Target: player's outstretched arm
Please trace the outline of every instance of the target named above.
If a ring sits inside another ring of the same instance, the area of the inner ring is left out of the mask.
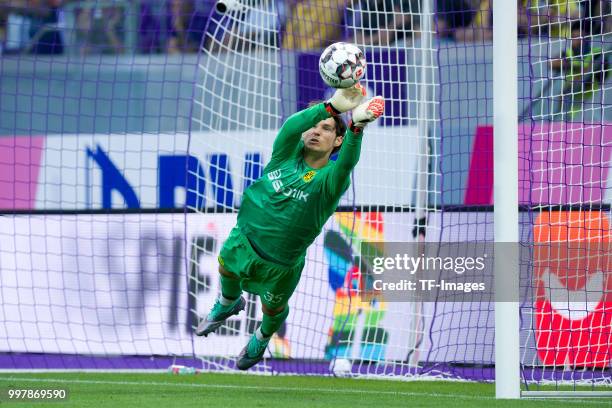
[[[353,109],[351,121],[348,128],[334,168],[327,182],[327,189],[330,194],[335,197],[343,193],[346,189],[349,183],[350,173],[359,160],[360,155],[362,135],[364,127],[378,118],[384,113],[384,100],[381,96],[377,96],[365,102]]]
[[[308,108],[291,115],[285,122],[281,128],[277,136],[273,145],[272,160],[283,160],[289,158],[293,154],[301,138],[302,133],[316,125],[320,121],[328,118],[334,115],[345,112],[354,108],[359,104],[365,95],[365,89],[359,84],[350,88],[338,89],[328,101]]]

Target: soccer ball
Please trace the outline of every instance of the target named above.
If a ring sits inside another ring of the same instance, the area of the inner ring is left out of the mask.
[[[364,76],[366,65],[366,60],[364,54],[356,45],[340,42],[331,45],[324,50],[320,57],[319,64],[319,71],[322,78],[326,84],[334,88],[349,88],[358,82]]]
[[[347,377],[351,375],[352,371],[352,362],[348,359],[343,358],[339,358],[331,361],[329,369],[335,376],[340,377]]]

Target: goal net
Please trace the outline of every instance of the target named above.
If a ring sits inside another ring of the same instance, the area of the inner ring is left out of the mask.
[[[521,284],[530,296],[521,306],[521,357],[526,391],[584,391],[602,390],[594,386],[611,383],[610,360],[612,356],[612,316],[610,264],[610,192],[609,177],[612,136],[610,125],[610,59],[611,11],[609,2],[529,2],[525,3],[527,45],[523,49],[525,74],[522,80],[525,90],[518,108],[522,112],[519,125],[520,165],[524,170],[519,176],[519,199],[524,211],[521,215],[522,241],[533,244],[532,256],[521,259],[522,266],[531,272]]]
[[[190,147],[213,146],[230,137],[234,146],[248,145],[255,140],[268,148],[281,121],[313,100],[328,97],[318,78],[316,62],[319,50],[335,40],[347,39],[363,47],[368,57],[368,74],[364,82],[371,91],[384,94],[390,102],[380,127],[368,129],[363,157],[353,177],[353,189],[343,198],[342,207],[309,251],[304,276],[292,304],[292,314],[282,332],[273,340],[266,369],[277,370],[275,357],[291,357],[290,372],[318,372],[317,361],[351,360],[354,375],[430,375],[482,380],[494,379],[494,348],[493,297],[439,295],[435,302],[389,302],[382,296],[364,300],[355,260],[360,258],[360,242],[369,240],[451,242],[493,240],[492,187],[492,16],[490,2],[484,1],[472,9],[435,8],[428,2],[401,2],[391,12],[380,3],[350,1],[345,12],[327,4],[311,10],[298,7],[286,14],[272,3],[259,2],[228,11],[212,22],[213,28],[202,44],[201,86],[195,101],[204,114],[194,120]],[[520,204],[521,282],[521,363],[525,389],[534,390],[543,385],[593,385],[610,382],[609,359],[610,329],[605,272],[591,280],[588,270],[605,267],[609,225],[605,196],[607,168],[606,117],[606,42],[610,10],[604,5],[587,9],[575,2],[525,2],[519,6],[520,146]],[[200,352],[205,362],[228,364],[236,345],[218,340],[228,351],[213,345]],[[260,313],[255,311],[232,326],[239,344],[257,324]],[[587,262],[568,268],[567,263],[577,257],[572,241],[588,242]],[[237,195],[232,201],[199,208],[204,213],[240,207]],[[233,168],[242,186],[248,185],[253,174]],[[215,189],[202,192],[208,202],[215,199]],[[572,51],[565,49],[572,40],[577,43]],[[217,106],[232,106],[228,111],[218,111]],[[320,273],[328,273],[327,287]],[[380,23],[392,28],[380,30]]]

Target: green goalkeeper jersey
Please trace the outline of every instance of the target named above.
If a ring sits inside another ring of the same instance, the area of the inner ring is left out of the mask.
[[[280,130],[274,142],[271,159],[264,169],[264,174],[245,191],[238,216],[238,225],[254,247],[263,257],[284,265],[291,265],[304,257],[307,249],[319,234],[328,218],[333,214],[341,197],[350,185],[350,173],[359,160],[361,141],[361,134],[356,135],[347,129],[337,160],[328,162],[324,167],[318,169],[310,168],[303,158],[303,142],[301,138],[302,133],[314,126],[320,121],[330,117],[323,104],[318,104],[297,113],[288,118]]]

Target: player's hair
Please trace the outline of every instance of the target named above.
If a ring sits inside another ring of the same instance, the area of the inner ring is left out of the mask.
[[[347,129],[347,125],[343,119],[340,115],[333,116],[335,124],[336,137],[340,136],[344,136]],[[307,105],[310,107],[320,104],[325,102],[321,100],[314,100]],[[335,154],[341,149],[342,145],[335,147],[332,151],[330,156]]]

